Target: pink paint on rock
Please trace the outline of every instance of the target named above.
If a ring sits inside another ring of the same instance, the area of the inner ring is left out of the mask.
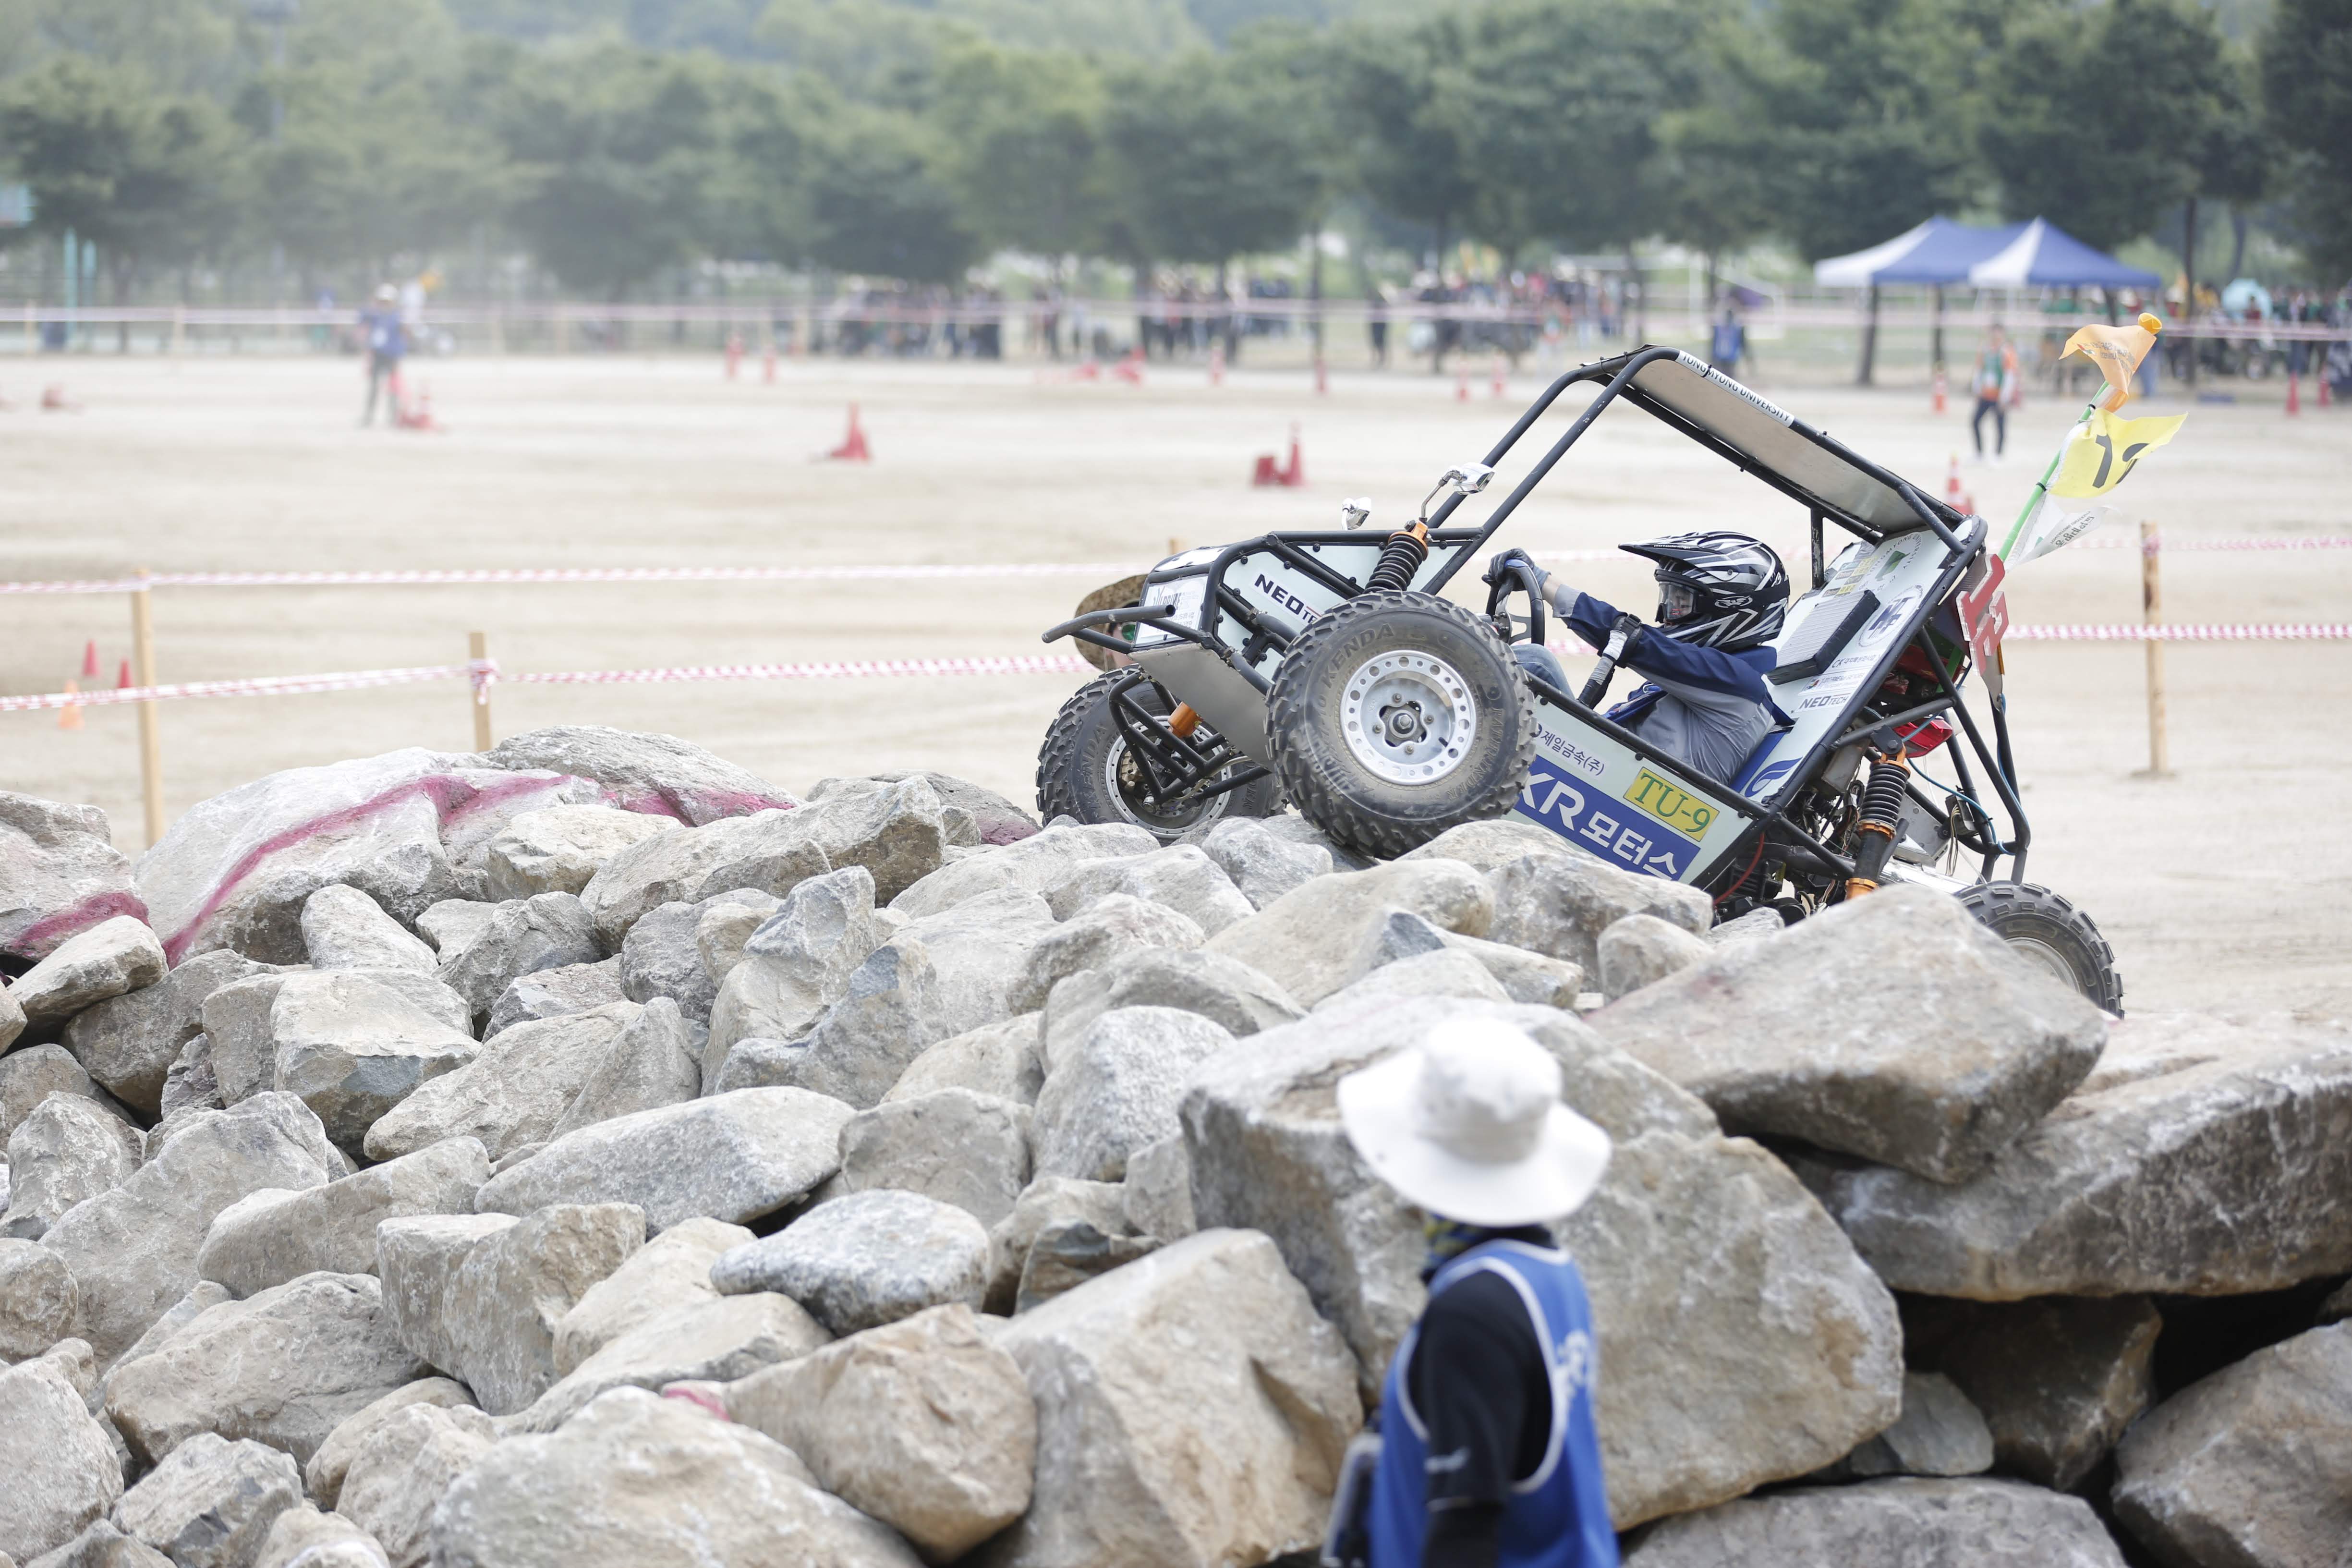
[[[65,941],[109,919],[127,915],[146,922],[150,917],[147,907],[135,892],[121,889],[90,896],[51,912],[25,928],[5,949],[10,954],[38,961]]]
[[[744,792],[698,791],[689,795],[658,785],[646,790],[604,790],[605,798],[615,806],[636,814],[667,816],[689,826],[730,817],[751,815],[763,810],[795,810],[798,802]]]

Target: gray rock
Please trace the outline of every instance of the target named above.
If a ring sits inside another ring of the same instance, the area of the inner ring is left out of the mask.
[[[589,1074],[574,1100],[548,1131],[550,1141],[600,1121],[694,1100],[701,1090],[700,1032],[687,1021],[675,1001],[657,995],[624,1028]]]
[[[266,1187],[301,1189],[324,1184],[334,1162],[316,1115],[291,1095],[267,1092],[224,1111],[194,1111],[160,1146],[151,1138],[147,1163],[124,1184],[78,1205],[49,1228],[41,1244],[64,1259],[82,1290],[79,1330],[103,1364],[110,1363],[197,1282],[196,1257],[212,1220],[238,1198]]]
[[[929,951],[919,938],[903,935],[879,947],[850,975],[844,994],[810,1034],[790,1042],[757,1037],[739,1041],[727,1053],[715,1083],[706,1081],[707,1091],[722,1093],[754,1086],[797,1087],[833,1096],[860,1109],[877,1104],[925,1047],[961,1031],[933,1023],[946,1012]]]
[[[627,1336],[647,1322],[677,1309],[718,1298],[709,1278],[711,1267],[724,1252],[755,1239],[751,1230],[710,1218],[693,1218],[655,1235],[609,1275],[591,1287],[556,1325],[553,1363],[559,1374],[566,1376],[610,1343]]]
[[[1177,1112],[1189,1076],[1197,1065],[1233,1045],[1234,1037],[1215,1023],[1197,1015],[1164,1007],[1123,1007],[1104,1014],[1087,1028],[1066,1060],[1057,1060],[1041,1090],[1035,1111],[1035,1168],[1039,1173],[1107,1182],[1122,1179],[1129,1153],[1181,1131]]]
[[[1084,1568],[1112,1563],[1151,1568],[1213,1563],[1264,1563],[1319,1540],[1340,1458],[1361,1422],[1354,1364],[1339,1332],[1319,1317],[1265,1237],[1213,1230],[1183,1240],[1020,1315],[992,1337],[1022,1367],[1035,1404],[1038,1434],[1035,1490],[1028,1510],[987,1552],[986,1563],[1036,1568]]]
[[[748,912],[777,902],[764,892],[747,890],[722,894],[698,903],[669,902],[646,912],[631,926],[620,950],[621,975],[625,993],[632,1001],[649,1002],[657,996],[670,998],[688,1017],[708,1024],[718,989],[703,967],[698,942],[698,923],[709,910],[740,900]]]
[[[468,899],[451,898],[431,904],[414,921],[418,934],[435,949],[437,957],[446,959],[471,943],[487,929],[499,908],[499,903]]]
[[[1102,895],[1031,948],[1018,979],[1011,986],[1007,999],[1012,1012],[1041,1009],[1057,981],[1080,971],[1105,967],[1124,954],[1145,950],[1189,950],[1201,946],[1205,933],[1190,917],[1171,909],[1121,892]]]
[[[1173,1008],[1204,1016],[1238,1037],[1302,1017],[1306,1010],[1274,981],[1242,960],[1214,952],[1145,949],[1121,954],[1101,967],[1079,971],[1055,984],[1044,1009],[1041,1046],[1047,1068],[1068,1053],[1097,1018],[1115,1008],[1147,1006]]]
[[[1940,1373],[1906,1372],[1903,1382],[1903,1413],[1895,1423],[1818,1475],[1823,1480],[1849,1480],[1895,1475],[1960,1477],[1980,1474],[1993,1468],[1994,1442],[1985,1418],[1957,1384]]]
[[[33,1359],[75,1333],[79,1304],[79,1285],[58,1255],[28,1240],[0,1238],[0,1364]]]
[[[695,903],[719,893],[748,888],[782,898],[803,879],[855,865],[865,867],[875,878],[877,898],[886,901],[940,866],[947,847],[943,806],[926,782],[912,778],[867,795],[838,796],[786,812],[765,811],[652,838],[622,851],[606,863],[583,893],[607,948],[618,949],[629,927],[652,909],[670,901]]]
[[[0,1235],[35,1240],[75,1205],[121,1185],[138,1171],[143,1145],[139,1131],[94,1100],[74,1095],[52,1093],[20,1121],[5,1143],[10,1183],[5,1216],[0,1216]]]
[[[1584,972],[1578,965],[1518,948],[1444,930],[1420,915],[1395,909],[1361,936],[1346,969],[1347,984],[1354,984],[1381,967],[1428,953],[1449,950],[1466,953],[1483,965],[1511,1001],[1564,1008],[1572,1007],[1584,984]]]
[[[803,1195],[838,1168],[841,1128],[853,1112],[847,1104],[789,1087],[741,1090],[602,1121],[555,1140],[533,1158],[491,1177],[476,1200],[480,1210],[526,1214],[553,1203],[583,1201],[635,1204],[656,1231],[699,1215],[741,1224],[775,1212]]]
[[[207,996],[222,986],[268,970],[236,953],[224,950],[197,956],[177,966],[154,984],[99,1004],[79,1014],[65,1026],[63,1042],[98,1083],[145,1117],[161,1113],[161,1096],[168,1071],[184,1048],[202,1032],[201,1006]]]
[[[331,1047],[333,1032],[347,1023],[363,1036],[412,1033],[423,1042],[438,1031],[471,1045],[467,1005],[436,977],[408,970],[317,971],[271,969],[216,988],[203,1002],[200,1014],[211,1048],[215,1080],[225,1102],[233,1104],[276,1086],[279,1071],[280,1001],[289,1001],[286,1019],[288,1037],[309,1045],[321,1042]],[[360,1019],[376,1012],[384,1016],[362,1027]]]
[[[396,1338],[376,1279],[363,1275],[312,1274],[251,1297],[210,1307],[154,1352],[121,1367],[107,1387],[106,1410],[136,1453],[152,1463],[204,1431],[261,1442],[306,1462],[340,1422],[386,1394],[425,1374],[424,1364]]]
[[[331,884],[314,892],[303,904],[299,925],[309,962],[315,969],[407,969],[432,974],[440,967],[434,948],[407,931],[364,892],[348,886]]]
[[[209,1037],[200,1033],[190,1039],[182,1048],[166,1073],[157,1108],[165,1121],[184,1110],[226,1109],[219,1091]]]
[[[1771,942],[1714,949],[1692,936],[1688,951],[1698,962],[1593,1016],[1593,1026],[1605,1038],[1706,1100],[1731,1131],[1793,1136],[1949,1184],[1969,1180],[2076,1088],[2096,1063],[2107,1032],[2103,1015],[2078,993],[2012,952],[1954,900],[1922,887],[1901,886],[1828,910]],[[1837,1000],[1854,977],[1901,973],[1906,981],[1906,1021],[1892,1029],[1873,1010]]]
[[[699,1380],[730,1383],[805,1354],[830,1342],[833,1337],[801,1306],[783,1294],[717,1295],[665,1310],[603,1346],[506,1425],[511,1432],[551,1432],[604,1392],[625,1385],[656,1391],[676,1382]]]
[[[1600,981],[1604,995],[1612,1002],[1709,959],[1717,945],[1680,926],[1649,914],[1633,914],[1617,921],[1603,930],[1597,942]]]
[[[873,877],[863,867],[855,867],[802,880],[746,941],[738,962],[718,985],[711,1013],[705,1079],[715,1079],[727,1052],[742,1038],[792,1040],[803,1037],[845,994],[850,977],[887,935],[875,919]]]
[[[471,1407],[414,1403],[389,1413],[362,1434],[350,1457],[336,1508],[382,1547],[391,1568],[425,1568],[430,1554],[432,1523],[436,1504],[448,1488],[491,1450],[496,1437],[490,1420]]]
[[[1120,1184],[1091,1182],[1055,1176],[1040,1176],[1024,1190],[1011,1212],[990,1231],[989,1279],[983,1307],[996,1316],[1011,1316],[1017,1302],[1018,1288],[1030,1255],[1040,1235],[1066,1224],[1085,1223],[1108,1236],[1124,1231],[1124,1189]]]
[[[680,826],[673,817],[599,805],[574,805],[547,807],[516,816],[490,840],[483,854],[487,889],[498,900],[525,900],[543,892],[580,893],[606,861],[629,846]]]
[[[1162,1242],[1157,1237],[1107,1234],[1089,1221],[1070,1219],[1042,1229],[1028,1251],[1015,1293],[1014,1313],[1024,1313],[1090,1280],[1157,1250]]]
[[[331,1141],[349,1154],[362,1152],[371,1127],[423,1085],[470,1064],[476,1058],[476,1044],[467,1028],[451,1024],[446,1013],[417,1005],[383,977],[394,971],[336,970],[283,976],[268,1012],[269,1087],[296,1094],[319,1116]]]
[[[555,1327],[593,1285],[611,1274],[645,1239],[643,1214],[630,1205],[601,1204],[550,1205],[517,1221],[501,1215],[448,1216],[387,1221],[379,1230],[379,1260],[388,1313],[403,1343],[430,1365],[466,1383],[486,1412],[506,1415],[527,1406],[558,1380],[553,1357]]]
[[[1039,1043],[1040,1014],[1024,1014],[1003,1022],[983,1026],[927,1047],[908,1066],[879,1103],[887,1104],[958,1088],[1027,1105],[1034,1103],[1045,1079]]]
[[[761,924],[782,910],[782,900],[764,893],[745,890],[720,898],[701,910],[695,930],[695,946],[705,976],[715,998],[716,988],[742,956],[744,947]]]
[[[1178,911],[1193,921],[1209,936],[1254,913],[1255,906],[1239,892],[1230,877],[1198,847],[1179,844],[1138,856],[1127,856],[1081,862],[1047,895],[1056,920],[1068,921],[1108,894],[1124,894]]]
[[[1993,1301],[2048,1294],[2231,1293],[2266,1290],[2352,1270],[2352,1226],[2336,1194],[2352,1188],[2352,1142],[2335,1131],[2352,1111],[2352,1034],[2287,1026],[2254,1030],[2205,1018],[2139,1015],[2113,1027],[2100,1069],[2042,1122],[2008,1146],[1987,1173],[1962,1187],[1949,1187],[1902,1171],[1820,1159],[1797,1160],[1797,1168],[1876,1272],[1896,1289]]]
[[[298,1505],[278,1514],[253,1568],[389,1568],[389,1557],[375,1540],[339,1513],[323,1513],[307,1505]]]
[[[114,1520],[131,1537],[169,1556],[177,1568],[249,1568],[278,1514],[302,1501],[301,1479],[293,1461],[278,1450],[250,1440],[228,1440],[206,1432],[191,1437],[120,1500]]]
[[[1170,1242],[1189,1235],[1198,1228],[1192,1203],[1190,1153],[1181,1131],[1130,1153],[1122,1188],[1122,1213],[1128,1230]]]
[[[914,1192],[965,1210],[988,1227],[1005,1216],[1030,1181],[1030,1109],[1020,1103],[961,1089],[947,1089],[919,1097],[885,1103],[852,1116],[840,1129],[841,1188],[845,1194],[884,1188]]]
[[[1610,866],[1595,857],[1578,849],[1571,853],[1540,852],[1496,867],[1486,876],[1495,896],[1492,931],[1473,933],[1579,964],[1589,976],[1600,974],[1598,943],[1601,931],[1630,914],[1649,913],[1696,935],[1703,935],[1712,922],[1712,904],[1706,894],[1696,889]]]
[[[2261,1351],[2173,1395],[2135,1426],[2116,1449],[2117,1479],[2113,1497],[2116,1517],[2154,1557],[2166,1564],[2242,1564],[2254,1568],[2337,1568],[2352,1542],[2352,1324],[2315,1329]]]
[[[617,956],[594,963],[565,965],[518,977],[507,986],[492,1007],[480,1037],[486,1040],[516,1024],[575,1014],[628,999],[621,984],[621,961]]]
[[[1397,858],[1402,861],[1443,858],[1466,863],[1485,874],[1528,858],[1573,855],[1583,852],[1548,828],[1517,814],[1460,824]]]
[[[2123,1568],[2124,1559],[2088,1505],[2081,1500],[2007,1480],[1895,1479],[1847,1487],[1794,1489],[1762,1498],[1745,1499],[1666,1521],[1646,1532],[1625,1558],[1626,1568],[1817,1568],[1825,1564],[1900,1563],[1905,1568]]]
[[[32,1027],[54,1026],[99,1003],[152,984],[162,979],[167,969],[163,946],[142,919],[119,914],[65,939],[32,968],[6,985],[7,994]]]
[[[1331,849],[1319,845],[1287,842],[1275,836],[1255,818],[1221,819],[1200,842],[1204,854],[1222,869],[1254,908],[1261,909],[1306,882],[1334,869]]]
[[[0,1146],[40,1102],[55,1092],[87,1098],[95,1098],[96,1085],[66,1048],[54,1044],[20,1047],[0,1058]]]
[[[1321,848],[1331,856],[1335,872],[1349,872],[1370,868],[1372,862],[1339,844],[1295,808],[1291,807],[1259,821],[1265,831],[1280,842]]]
[[[1780,910],[1767,907],[1754,910],[1736,919],[1719,923],[1710,928],[1706,936],[1709,942],[1720,946],[1767,939],[1777,936],[1789,928]]]
[[[2000,1468],[2044,1486],[2069,1491],[2092,1472],[2154,1399],[2153,1352],[2163,1323],[2155,1308],[2142,1296],[2105,1299],[2046,1298],[2016,1303],[1987,1304],[1912,1297],[1904,1303],[1906,1352],[1912,1364],[1948,1374],[1984,1415]]]
[[[112,915],[141,912],[128,860],[112,847],[109,822],[100,808],[49,801],[27,795],[0,791],[0,954],[37,961],[72,935]],[[5,1024],[0,1024],[0,1048],[5,1047]]]
[[[451,1379],[435,1376],[414,1381],[385,1394],[344,1419],[329,1435],[304,1467],[303,1479],[308,1490],[318,1502],[329,1508],[336,1507],[349,1468],[372,1429],[400,1411],[415,1405],[473,1409],[471,1395],[464,1385]]]
[[[1017,889],[1045,895],[1086,860],[1145,853],[1159,847],[1158,840],[1146,830],[1129,824],[1079,825],[1057,824],[1013,844],[948,862],[900,892],[877,895],[910,918],[920,919],[981,895]]]
[[[1066,938],[1073,927],[1056,922],[1045,899],[1020,889],[969,900],[949,910],[914,920],[887,939],[893,945],[919,941],[928,954],[934,974],[929,1012],[923,1020],[927,1045],[1034,1009],[1035,1005],[1016,1005],[1026,966],[1046,943]]]
[[[1020,1366],[986,1339],[968,1308],[950,1304],[853,1336],[728,1385],[725,1399],[729,1418],[772,1437],[803,1458],[824,1489],[904,1534],[929,1562],[951,1562],[1018,1518],[1030,1503],[1035,1458],[1036,1412]]]
[[[26,1019],[20,1005],[7,994],[5,985],[0,985],[0,1052],[5,1052],[23,1033],[26,1026]]]
[[[1250,919],[1230,926],[1209,943],[1209,950],[1257,966],[1299,1003],[1309,1006],[1353,979],[1351,962],[1360,944],[1397,909],[1418,914],[1443,929],[1478,937],[1487,936],[1494,916],[1494,894],[1475,872],[1460,862],[1436,859],[1398,863],[1314,879],[1273,902]]]
[[[489,1179],[489,1163],[478,1141],[457,1137],[320,1186],[292,1192],[266,1189],[250,1194],[215,1216],[196,1258],[197,1272],[243,1297],[313,1273],[373,1274],[376,1268],[376,1227],[383,1220],[423,1215],[473,1213],[477,1191]]]
[[[595,783],[604,802],[626,810],[697,825],[795,804],[793,796],[763,778],[677,737],[592,726],[551,726],[511,737],[481,757],[487,764],[513,771],[547,770]]]
[[[617,1040],[643,1010],[626,1001],[580,1013],[515,1026],[481,1045],[472,1062],[428,1081],[381,1117],[367,1133],[366,1152],[372,1159],[389,1160],[448,1138],[465,1136],[479,1140],[493,1161],[523,1144],[544,1142]]]
[[[821,779],[810,793],[814,800],[845,791],[862,793],[915,777],[924,779],[940,798],[951,826],[950,842],[960,845],[1000,846],[1016,843],[1037,833],[1042,826],[1034,816],[1004,796],[957,776],[932,772],[876,773],[857,778]],[[970,819],[970,833],[962,832],[962,819]]]
[[[606,1393],[553,1435],[504,1441],[454,1483],[435,1512],[432,1561],[440,1568],[635,1568],[670,1563],[825,1564],[829,1568],[915,1568],[919,1560],[895,1533],[820,1489],[792,1451],[746,1426],[718,1420],[681,1402],[631,1388]]]
[[[183,1297],[162,1313],[102,1376],[89,1400],[93,1411],[102,1411],[115,1380],[139,1360],[159,1352],[205,1311],[235,1299],[226,1288],[214,1281],[199,1281]],[[121,1445],[123,1455],[129,1458],[128,1444]]]
[[[1450,1000],[1380,1000],[1355,1011],[1337,1009],[1240,1044],[1198,1068],[1182,1108],[1198,1222],[1264,1229],[1375,1376],[1423,1306],[1421,1217],[1364,1168],[1340,1129],[1330,1087],[1341,1075],[1423,1038],[1439,1019],[1471,1015],[1510,1020],[1562,1062],[1565,1099],[1612,1134],[1615,1154],[1594,1199],[1557,1227],[1583,1269],[1599,1335],[1596,1415],[1618,1527],[1733,1498],[1768,1481],[1808,1474],[1892,1424],[1899,1414],[1901,1336],[1892,1299],[1785,1168],[1750,1142],[1725,1138],[1704,1105],[1557,1010]]]
[[[966,1211],[913,1193],[878,1190],[847,1195],[816,1207],[777,1234],[723,1254],[711,1271],[712,1283],[725,1296],[772,1290],[792,1297],[837,1336],[909,1317],[928,1307],[958,1301],[978,1309],[987,1279],[989,1233]]]
[[[172,1559],[126,1534],[104,1518],[91,1522],[71,1542],[33,1560],[26,1568],[173,1568]]]
[[[1318,1009],[1352,1007],[1368,999],[1379,997],[1445,996],[1507,1003],[1513,999],[1484,965],[1469,953],[1443,949],[1381,966],[1317,1004]]]
[[[2322,1303],[2314,1319],[2314,1326],[2325,1326],[2352,1317],[2352,1281],[2348,1281],[2328,1296]]]
[[[491,917],[461,948],[441,952],[440,979],[466,1000],[477,1018],[485,1018],[508,985],[519,976],[548,969],[594,962],[601,957],[595,925],[587,908],[578,897],[566,893],[541,893],[527,900],[507,901],[494,906]]]
[[[67,1543],[111,1508],[123,1491],[123,1477],[111,1444],[86,1407],[84,1395],[57,1360],[42,1356],[0,1370],[0,1474],[9,1478],[0,1491],[0,1549],[18,1553],[27,1562]]]

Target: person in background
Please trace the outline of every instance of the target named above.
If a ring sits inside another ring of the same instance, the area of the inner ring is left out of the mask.
[[[1712,330],[1709,359],[1710,366],[1728,375],[1735,374],[1746,353],[1745,327],[1738,321],[1736,310],[1731,305],[1726,305],[1720,320]]]
[[[1388,363],[1388,300],[1385,290],[1376,282],[1367,291],[1367,324],[1372,364],[1375,369],[1386,369]]]
[[[1587,1296],[1577,1266],[1545,1226],[1576,1211],[1598,1187],[1612,1153],[1608,1134],[1561,1102],[1562,1069],[1551,1053],[1500,1018],[1457,1017],[1436,1026],[1424,1042],[1341,1079],[1336,1093],[1345,1133],[1374,1173],[1425,1215],[1427,1307],[1395,1352],[1383,1383],[1378,1455],[1356,1523],[1368,1568],[1618,1568],[1592,1408],[1598,1353]]]
[[[399,419],[397,377],[407,343],[396,289],[387,283],[377,288],[371,304],[360,312],[359,324],[367,360],[368,384],[366,400],[360,424],[364,428],[373,421],[380,393],[384,396],[387,424],[397,426]]]
[[[1988,412],[1993,416],[1996,431],[1993,462],[1998,466],[2005,450],[2006,418],[2005,408],[2016,370],[2016,361],[2001,326],[1997,323],[1989,328],[1975,365],[1971,383],[1976,399],[1970,425],[1977,462],[1985,461],[1982,426]]]

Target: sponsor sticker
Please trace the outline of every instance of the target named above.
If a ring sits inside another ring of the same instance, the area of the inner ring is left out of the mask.
[[[1515,807],[1520,813],[1593,853],[1650,875],[1677,881],[1696,864],[1699,844],[1669,827],[1618,807],[1616,802],[1590,795],[1581,781],[1573,781],[1538,756],[1530,766],[1529,780]]]
[[[1682,832],[1695,842],[1702,842],[1717,814],[1716,807],[1690,795],[1687,791],[1644,768],[1638,773],[1633,785],[1622,798],[1659,821]]]

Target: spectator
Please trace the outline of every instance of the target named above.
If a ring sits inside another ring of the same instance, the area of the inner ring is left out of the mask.
[[[388,283],[376,289],[372,304],[360,313],[359,323],[367,357],[368,382],[366,400],[360,424],[363,428],[373,423],[380,394],[384,395],[387,425],[397,426],[399,420],[399,367],[407,347],[407,333],[403,322],[397,290]]]
[[[1746,353],[1746,338],[1744,327],[1738,321],[1735,308],[1727,305],[1712,331],[1709,360],[1711,367],[1721,371],[1727,375],[1735,374]]]
[[[1976,461],[1985,461],[1981,426],[1989,411],[1995,422],[1997,435],[1992,462],[1998,467],[2005,451],[2006,402],[2016,377],[2017,362],[2000,324],[1990,325],[1976,363],[1971,383],[1976,400],[1971,423]]]

